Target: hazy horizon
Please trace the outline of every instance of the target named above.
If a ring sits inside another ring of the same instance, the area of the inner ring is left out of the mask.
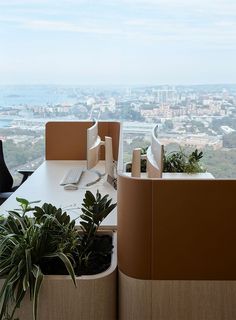
[[[116,86],[205,85],[236,84],[236,66],[235,62],[236,42],[236,2],[231,0],[87,0],[0,0],[0,32],[1,42],[0,59],[1,85],[66,85],[89,86]]]
[[[69,83],[65,84],[61,83],[30,83],[26,84],[18,83],[0,83],[0,87],[9,86],[20,86],[24,87],[29,86],[66,86],[70,87],[74,86],[89,87],[108,87],[106,88],[113,87],[152,87],[167,86],[171,87],[186,86],[236,86],[236,82],[234,83],[165,83],[161,84],[157,83],[147,83],[141,84],[143,83],[137,84],[133,83],[129,84],[113,84],[109,83],[99,84],[93,83],[89,84],[77,83]]]

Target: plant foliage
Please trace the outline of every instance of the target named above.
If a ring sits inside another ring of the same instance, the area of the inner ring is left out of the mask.
[[[203,156],[203,152],[201,150],[200,152],[196,149],[188,155],[183,149],[182,151],[181,147],[179,151],[174,151],[167,154],[165,151],[164,156],[164,160],[163,171],[166,172],[178,172],[191,173],[195,173],[204,172],[205,170],[201,167],[200,160],[201,160]]]
[[[166,152],[164,153],[163,162],[163,172],[173,172],[192,173],[196,173],[205,172],[200,163],[200,159],[201,160],[203,156],[203,152],[196,149],[192,152],[188,153],[184,150],[180,148],[179,151],[173,151],[167,154]],[[146,172],[146,159],[141,159],[141,172]],[[126,166],[126,172],[131,172],[132,170],[132,163],[128,163]],[[147,147],[145,147],[141,149],[141,155],[145,155],[147,151]]]
[[[0,226],[0,276],[5,279],[0,294],[0,320],[6,319],[13,320],[16,309],[19,308],[21,303],[27,291],[33,303],[33,320],[37,320],[37,312],[39,292],[45,274],[69,274],[76,287],[75,275],[86,272],[86,266],[92,264],[96,258],[96,263],[102,261],[100,257],[109,255],[112,250],[112,245],[103,236],[100,242],[97,232],[99,226],[109,213],[115,208],[116,204],[111,204],[111,200],[106,194],[103,198],[99,192],[94,196],[90,191],[86,191],[82,206],[82,211],[80,224],[82,231],[75,227],[75,220],[71,220],[69,214],[49,203],[44,203],[41,207],[37,206],[31,206],[36,202],[30,202],[25,199],[17,198],[20,206],[19,210],[10,211],[6,219],[1,221]],[[32,212],[32,217],[28,217],[27,212]]]

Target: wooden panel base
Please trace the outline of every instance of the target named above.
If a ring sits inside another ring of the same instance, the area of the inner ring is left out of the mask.
[[[125,275],[119,271],[119,320],[236,320],[236,281],[197,281],[189,280],[185,281],[169,280],[141,280],[132,278]]]

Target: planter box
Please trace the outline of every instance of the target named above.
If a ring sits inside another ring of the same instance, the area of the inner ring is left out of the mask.
[[[113,253],[110,267],[105,271],[99,274],[86,276],[81,276],[76,278],[77,289],[75,287],[69,275],[49,275],[44,277],[39,297],[38,320],[108,320],[117,319],[116,311],[117,307],[117,254],[117,237],[116,233],[113,233]],[[15,314],[15,318],[19,317],[19,320],[32,320],[32,303],[27,295],[20,308]]]
[[[162,178],[165,179],[172,179],[176,180],[181,179],[214,179],[214,177],[211,173],[207,172],[199,173],[181,173],[167,172],[163,172],[162,174]],[[128,176],[131,176],[131,172],[132,164],[131,162],[127,162],[124,166],[125,171],[126,172],[122,173]],[[139,178],[147,178],[147,174],[142,172],[141,173],[141,177]],[[127,171],[128,169],[129,171],[129,172]]]
[[[191,179],[214,179],[214,177],[211,173],[207,172],[199,173],[179,173],[163,172],[162,178],[167,179]]]

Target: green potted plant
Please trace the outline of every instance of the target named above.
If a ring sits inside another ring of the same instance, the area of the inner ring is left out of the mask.
[[[203,156],[203,152],[196,149],[193,151],[189,153],[185,150],[181,148],[180,147],[179,151],[174,151],[167,153],[166,151],[164,152],[163,163],[163,172],[176,173],[187,173],[191,174],[196,173],[201,173],[205,172],[205,171],[201,165],[200,160],[201,160]],[[141,172],[146,172],[146,159],[144,158],[145,159],[141,159]],[[131,172],[132,168],[132,163],[127,163],[125,169],[126,172]],[[145,155],[147,150],[147,147],[145,147],[141,149],[141,155]]]
[[[34,202],[30,202],[24,199],[17,199],[20,205],[20,210],[10,211],[5,219],[1,220],[0,229],[0,274],[1,278],[0,305],[0,319],[41,320],[79,319],[94,318],[115,319],[116,297],[112,297],[116,291],[116,258],[110,258],[116,249],[110,233],[100,234],[98,230],[101,223],[116,206],[106,194],[103,198],[99,192],[94,196],[90,191],[86,191],[81,208],[80,227],[76,227],[76,220],[71,220],[68,213],[50,204],[46,203],[39,207]],[[31,217],[27,216],[30,211]],[[94,301],[90,301],[94,297]]]
[[[166,151],[164,154],[163,168],[163,172],[180,173],[190,173],[188,174],[196,173],[200,173],[205,172],[200,163],[200,159],[201,160],[203,156],[203,152],[196,149],[193,152],[189,153],[180,148],[179,151],[174,151],[167,153]]]

